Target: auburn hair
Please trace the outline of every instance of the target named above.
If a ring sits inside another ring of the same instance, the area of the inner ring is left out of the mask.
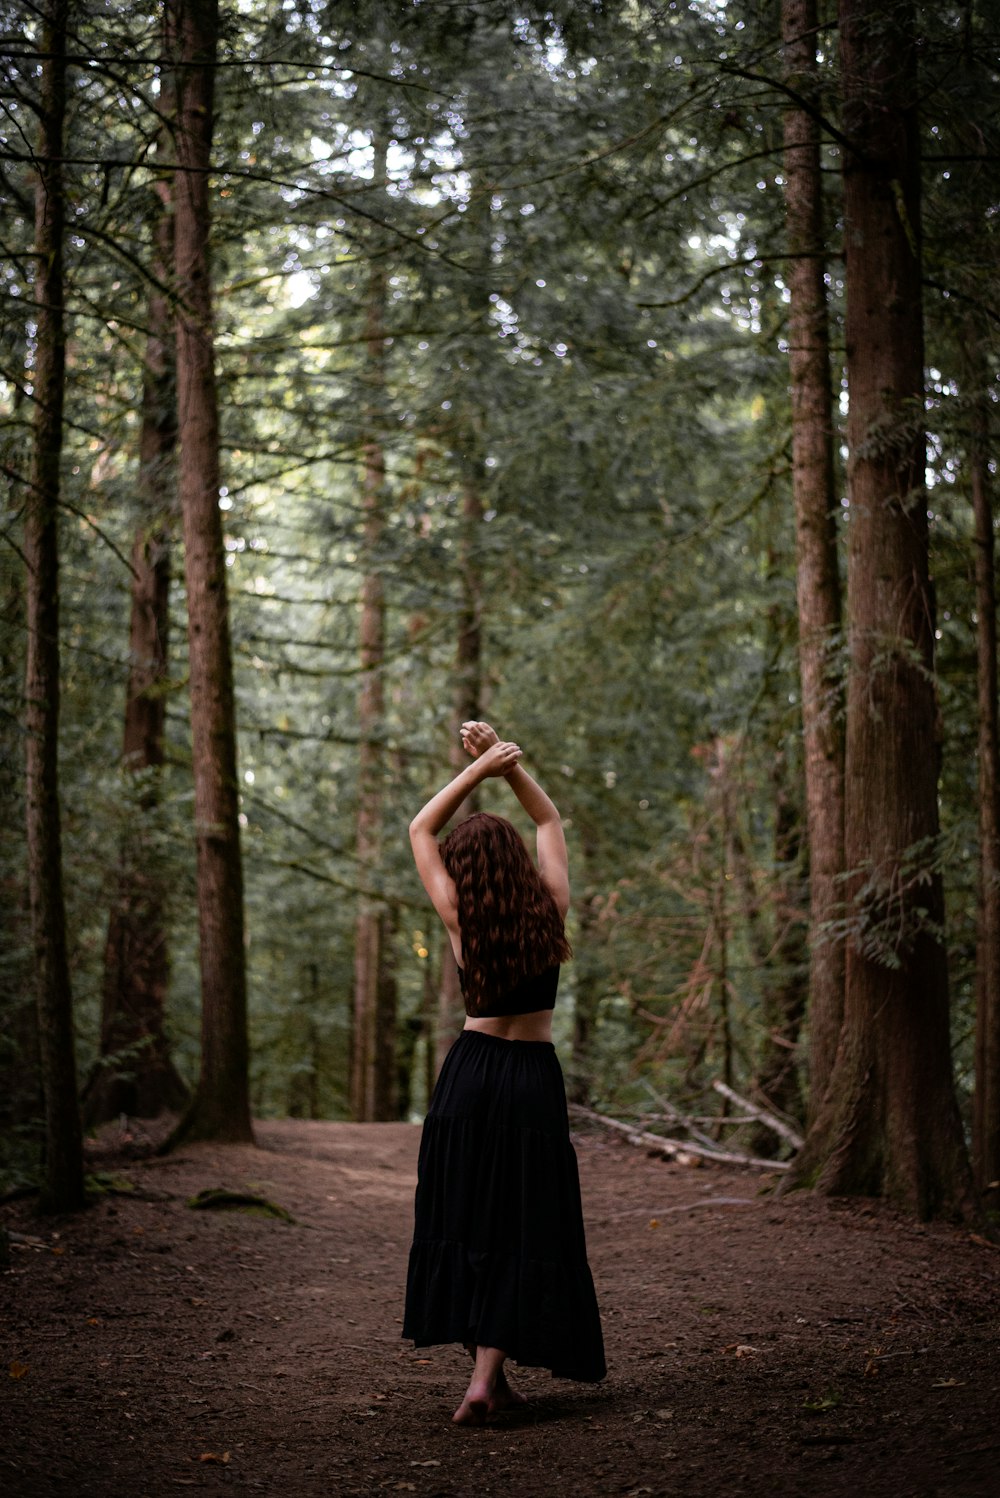
[[[517,829],[503,817],[477,811],[458,824],[441,843],[441,857],[456,887],[463,957],[464,987],[468,1010],[472,1015],[522,982],[569,958],[571,951],[558,908]]]

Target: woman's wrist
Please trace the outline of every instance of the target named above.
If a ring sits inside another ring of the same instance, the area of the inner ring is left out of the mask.
[[[479,758],[471,761],[465,766],[456,779],[465,781],[471,788],[477,785],[487,778],[486,768]]]

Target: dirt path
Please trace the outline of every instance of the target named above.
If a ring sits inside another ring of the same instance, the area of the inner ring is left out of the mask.
[[[493,1428],[465,1431],[449,1425],[466,1373],[465,1355],[450,1347],[416,1353],[398,1338],[418,1130],[412,1126],[282,1122],[259,1125],[259,1150],[190,1148],[177,1158],[118,1164],[144,1197],[109,1197],[78,1219],[44,1223],[23,1203],[7,1205],[0,1220],[15,1233],[11,1270],[0,1277],[4,1366],[0,1445],[0,1492],[17,1498],[66,1493],[88,1498],[140,1498],[191,1488],[312,1498],[399,1492],[420,1495],[720,1495],[993,1495],[1000,1466],[1000,1252],[955,1229],[918,1226],[877,1208],[761,1194],[757,1177],[669,1165],[602,1137],[578,1140],[591,1261],[603,1313],[610,1374],[601,1386],[578,1386],[526,1371],[519,1383],[532,1397],[530,1413]],[[203,1187],[249,1183],[289,1210],[296,1222],[189,1209],[186,1199]]]

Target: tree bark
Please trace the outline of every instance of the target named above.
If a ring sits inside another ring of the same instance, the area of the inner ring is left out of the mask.
[[[169,0],[177,43],[178,91],[175,247],[179,461],[179,492],[185,548],[192,742],[194,770],[202,1017],[200,1074],[195,1096],[176,1136],[233,1141],[252,1141],[248,1081],[248,1045],[242,864],[239,833],[234,691],[224,548],[219,502],[220,472],[218,407],[215,375],[209,249],[209,173],[211,161],[214,80],[218,33],[218,0]]]
[[[366,423],[368,430],[364,443],[362,565],[360,637],[361,684],[358,704],[359,750],[356,846],[361,884],[369,889],[378,882],[384,814],[384,749],[381,741],[384,725],[385,602],[381,569],[380,548],[385,525],[386,462],[381,437],[386,380],[385,305],[387,272],[382,258],[375,258],[369,275],[365,349]],[[385,903],[364,891],[360,896],[355,932],[353,1015],[350,1090],[351,1115],[358,1121],[395,1116],[381,1113],[376,1099],[392,1092],[392,1036],[381,1032],[395,1017],[380,1011],[380,996],[387,994],[381,973],[385,943]],[[384,131],[374,133],[374,182],[379,186],[385,182],[387,147]],[[389,1075],[384,1068],[388,1053]]]
[[[453,708],[450,726],[449,763],[456,775],[468,761],[459,736],[462,722],[479,719],[482,708],[482,583],[478,554],[479,530],[483,520],[482,489],[482,466],[475,456],[478,446],[469,453],[463,490],[459,550],[459,576],[460,594]],[[436,1064],[439,1071],[450,1046],[463,1026],[465,1011],[450,939],[446,934],[442,944],[441,975],[435,1039]],[[478,786],[459,807],[454,820],[461,820],[477,809],[479,803]]]
[[[69,0],[50,0],[42,20],[35,232],[36,353],[33,384],[34,408],[32,464],[25,511],[24,548],[27,567],[26,742],[26,804],[28,875],[41,1067],[46,1113],[46,1152],[42,1207],[52,1211],[73,1211],[84,1205],[81,1119],[78,1105],[71,988],[67,954],[62,865],[58,762],[60,686],[58,518],[65,376],[63,253],[65,210],[61,162],[66,101],[66,38]]]
[[[398,927],[399,906],[394,903],[382,913],[382,941],[376,996],[376,1022],[374,1070],[373,1117],[379,1121],[392,1121],[399,1118],[400,1094],[400,1068],[398,1026],[398,985],[395,955],[395,944]]]
[[[774,866],[773,889],[774,929],[761,1004],[764,1033],[757,1064],[757,1088],[770,1108],[797,1120],[803,1113],[799,1066],[799,1037],[806,1005],[806,949],[800,869],[801,818],[797,798],[791,794],[786,756],[780,752],[775,757],[772,781],[774,797]],[[780,1145],[779,1135],[759,1124],[753,1132],[753,1152],[761,1156],[775,1155]]]
[[[786,225],[789,253],[789,353],[792,424],[792,488],[795,513],[800,677],[810,881],[809,1063],[809,1110],[814,1115],[832,1071],[843,1011],[844,951],[842,942],[829,934],[843,902],[839,880],[844,868],[844,751],[836,656],[841,624],[841,598],[837,554],[828,312],[822,253],[824,244],[819,125],[806,110],[791,105],[784,116],[784,146]],[[782,19],[786,78],[805,97],[816,90],[816,0],[782,0]]]
[[[152,273],[157,283],[149,295],[138,485],[139,518],[132,549],[130,660],[123,738],[123,767],[126,774],[142,774],[142,789],[135,799],[137,816],[125,830],[120,853],[116,900],[110,915],[105,953],[100,1055],[84,1092],[84,1115],[89,1126],[124,1114],[153,1118],[166,1109],[182,1109],[189,1091],[174,1067],[164,1026],[169,970],[164,873],[151,846],[150,827],[160,802],[159,769],[163,765],[166,699],[163,688],[168,673],[170,554],[176,507],[176,355],[172,306],[162,287],[172,280],[174,248],[173,201],[167,177],[157,184],[160,205],[153,233]],[[164,118],[171,118],[176,104],[169,68],[162,76],[159,106]]]
[[[0,1139],[13,1139],[15,1128],[25,1138],[28,1130],[40,1135],[45,1112],[38,1043],[38,1011],[33,974],[30,900],[20,848],[14,858],[7,857],[0,868],[0,970],[5,974],[0,1022]],[[25,680],[26,604],[27,579],[18,554],[8,546],[0,556],[0,680],[11,683]],[[8,821],[23,817],[24,772],[20,765],[23,741],[20,722],[10,713],[0,718],[0,805],[6,809]],[[31,436],[9,444],[10,480],[5,497],[10,513],[16,513],[25,502],[25,475],[31,464]],[[29,427],[23,416],[27,400],[23,384],[14,391],[11,402],[14,425],[22,431]],[[27,343],[23,333],[10,353],[23,367]]]
[[[994,524],[989,469],[989,421],[985,361],[979,356],[978,329],[968,328],[966,346],[970,353],[970,382],[972,397],[969,473],[974,515],[977,636],[977,670],[980,878],[977,941],[975,1076],[972,1151],[975,1182],[981,1193],[1000,1180],[1000,743],[998,739],[998,691]]]
[[[884,1195],[922,1217],[968,1209],[970,1181],[951,1071],[948,990],[938,852],[936,703],[933,682],[933,608],[929,576],[924,464],[919,148],[912,4],[899,2],[889,12],[876,0],[840,0],[840,36],[845,132],[855,146],[844,158],[847,283],[846,345],[850,397],[848,571],[849,666],[845,763],[847,892],[850,918],[843,1022],[831,1080],[793,1174],[833,1193]]]
[[[570,1061],[567,1080],[567,1093],[570,1101],[582,1105],[589,1104],[593,1093],[595,1046],[601,986],[601,969],[595,952],[596,934],[599,918],[599,890],[594,881],[597,861],[594,834],[584,825],[581,838],[584,884],[583,896],[577,902],[577,938],[575,944],[575,996]]]
[[[454,681],[448,752],[450,766],[456,774],[469,762],[459,737],[462,722],[479,719],[483,710],[482,653],[483,582],[480,553],[487,469],[485,463],[487,414],[482,403],[482,339],[476,336],[469,354],[467,383],[472,394],[461,393],[461,414],[453,424],[453,442],[461,461],[462,491],[457,550],[457,578],[459,590]],[[490,304],[489,300],[492,247],[490,193],[482,173],[476,169],[472,176],[469,211],[466,221],[475,263],[470,262],[465,280],[467,317],[485,330]],[[435,1033],[435,1058],[438,1071],[449,1048],[464,1024],[465,1010],[450,940],[446,935],[443,942]],[[454,820],[460,820],[478,809],[480,798],[477,786],[459,808]]]

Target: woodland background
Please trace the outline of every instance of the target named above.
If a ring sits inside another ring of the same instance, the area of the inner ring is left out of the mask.
[[[717,1079],[808,1132],[792,1174],[830,1189],[887,1194],[921,1214],[972,1210],[966,1144],[987,1206],[1000,1171],[1000,954],[993,519],[998,345],[998,4],[744,0],[612,4],[376,3],[2,3],[0,421],[4,482],[0,586],[0,900],[0,1095],[7,1185],[42,1181],[51,1205],[81,1200],[78,1089],[85,1123],[177,1110],[183,1131],[239,1139],[258,1117],[417,1118],[461,1010],[442,942],[409,861],[407,820],[457,763],[457,723],[481,715],[517,741],[567,821],[575,902],[556,1029],[573,1099],[708,1143],[732,1140],[741,1110],[711,1089]],[[749,1120],[734,1135],[742,1149],[773,1154],[775,1135]]]

